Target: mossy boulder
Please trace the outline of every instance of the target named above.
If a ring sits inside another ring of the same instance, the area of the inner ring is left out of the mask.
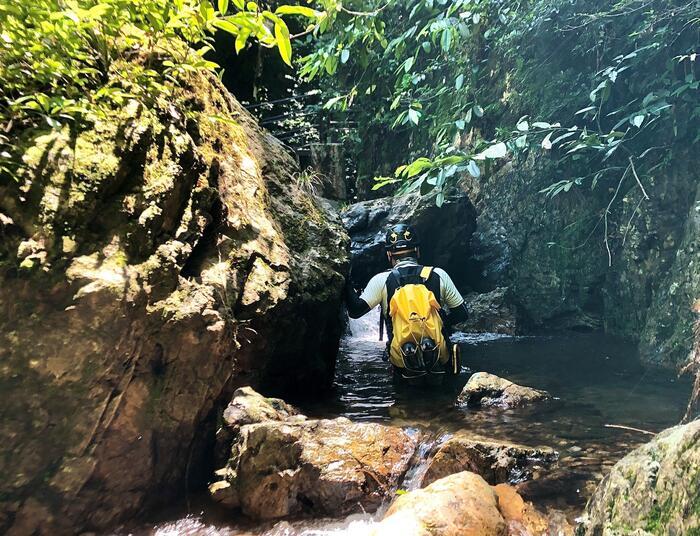
[[[338,314],[346,266],[347,238],[335,213],[321,200],[310,197],[294,182],[295,162],[280,143],[266,133],[211,75],[196,75],[179,89],[169,104],[149,109],[131,101],[85,130],[70,126],[47,132],[32,132],[15,142],[24,148],[19,182],[0,183],[0,391],[3,399],[0,432],[0,532],[7,529],[16,534],[68,532],[101,529],[185,490],[185,482],[196,482],[205,445],[213,440],[215,414],[237,385],[254,383],[271,391],[324,389],[332,378],[342,322]]]
[[[587,505],[584,525],[578,531],[583,536],[641,534],[664,535],[675,534],[682,535],[700,534],[700,420],[665,430],[648,443],[630,453],[617,463],[599,485]]]

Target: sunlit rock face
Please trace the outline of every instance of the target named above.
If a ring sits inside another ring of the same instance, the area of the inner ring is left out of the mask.
[[[247,516],[258,519],[280,518],[295,515],[340,516],[363,511],[373,512],[388,498],[392,496],[408,466],[416,446],[415,440],[401,429],[373,423],[354,423],[345,418],[326,420],[309,420],[298,416],[282,422],[270,421],[243,426],[232,448],[232,454],[227,468],[219,472],[228,484],[212,485],[213,497],[221,496],[223,505],[239,508]]]
[[[297,187],[294,161],[277,141],[259,129],[253,120],[213,78],[196,77],[165,107],[148,110],[132,102],[82,133],[65,128],[24,138],[24,166],[18,184],[0,184],[0,390],[3,402],[0,429],[0,532],[8,528],[15,534],[70,532],[103,528],[183,489],[208,462],[200,460],[219,401],[226,399],[237,385],[253,383],[277,389],[310,391],[327,387],[332,377],[342,323],[338,315],[348,239],[332,210]]]
[[[513,488],[504,484],[491,486],[480,476],[467,470],[437,480],[425,488],[413,491],[399,497],[392,503],[381,522],[367,532],[372,536],[391,536],[401,534],[416,536],[519,536],[541,534],[573,535],[573,530],[559,514],[545,515],[523,500]]]
[[[357,512],[373,512],[385,501],[392,497],[407,469],[416,449],[418,437],[399,428],[372,423],[354,423],[345,418],[316,420],[309,419],[281,400],[266,398],[247,387],[236,391],[224,414],[224,429],[230,430],[229,457],[224,467],[215,472],[219,479],[209,487],[212,497],[224,506],[234,509],[256,519],[270,519],[304,515],[337,517]]]
[[[581,533],[586,535],[642,533],[647,534],[696,534],[700,529],[700,420],[689,424],[673,427],[662,432],[650,442],[635,450],[618,462],[598,486],[586,509],[586,519]]]

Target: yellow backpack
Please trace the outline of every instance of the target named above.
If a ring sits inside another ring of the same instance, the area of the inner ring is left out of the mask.
[[[389,352],[389,359],[394,366],[414,372],[441,372],[451,356],[442,330],[443,322],[439,312],[441,307],[435,295],[426,285],[432,271],[432,267],[423,267],[420,272],[420,278],[417,283],[402,284],[404,279],[396,269],[392,271],[398,285],[389,302],[389,312],[392,328],[392,337]]]

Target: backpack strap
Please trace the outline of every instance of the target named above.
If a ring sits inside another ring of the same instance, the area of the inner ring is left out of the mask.
[[[421,268],[420,275],[424,282],[427,282],[433,270],[433,267],[425,266]]]

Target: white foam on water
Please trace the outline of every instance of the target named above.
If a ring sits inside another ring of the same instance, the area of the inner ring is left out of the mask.
[[[353,339],[362,340],[368,340],[379,341],[379,328],[380,308],[378,306],[359,319],[349,319],[348,325],[349,337]]]

